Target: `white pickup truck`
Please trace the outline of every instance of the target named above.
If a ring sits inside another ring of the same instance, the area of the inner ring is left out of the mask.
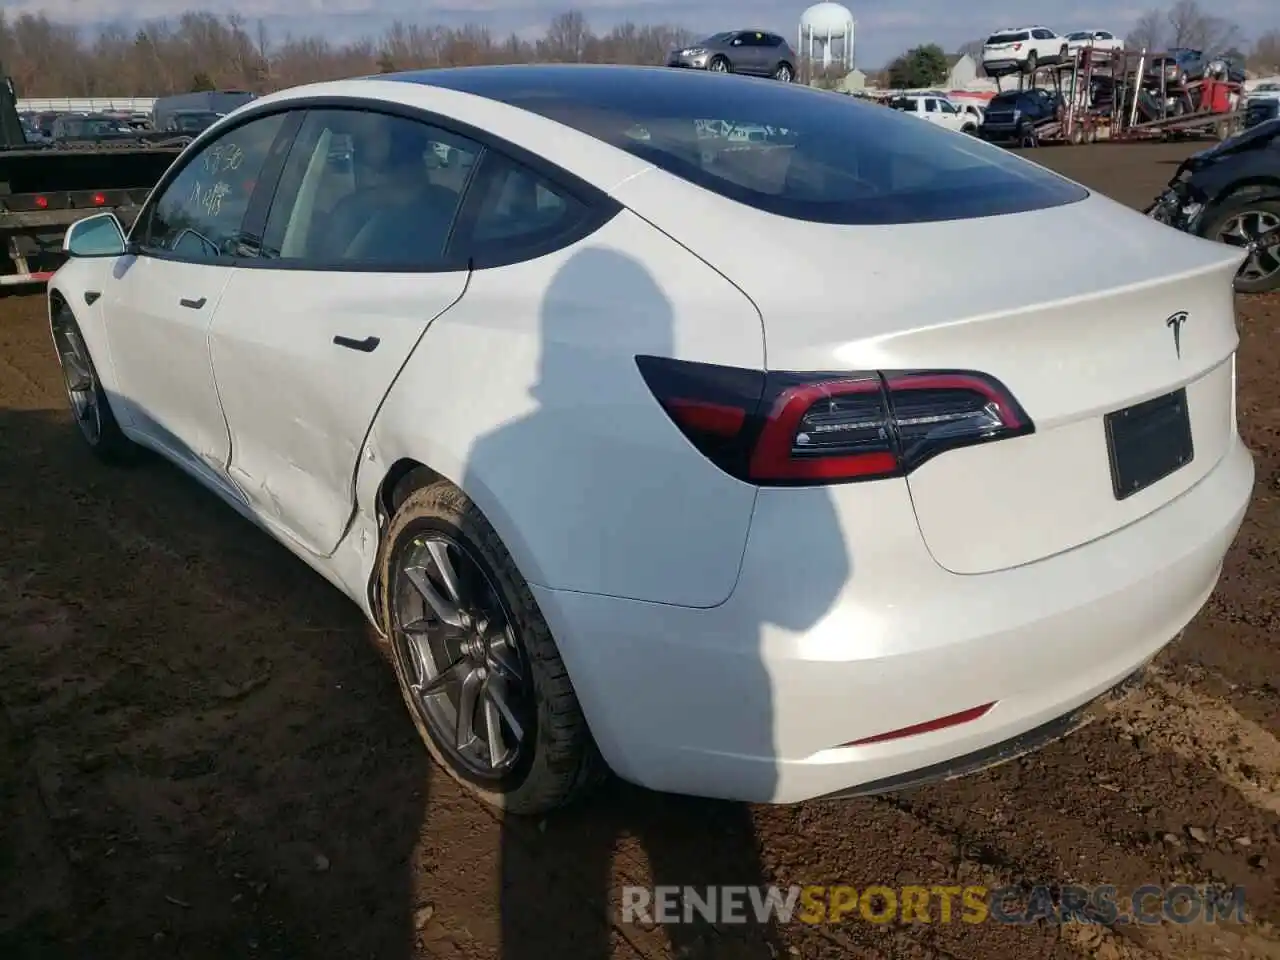
[[[928,122],[934,123],[955,131],[976,135],[982,120],[981,108],[975,105],[967,104],[959,105],[942,96],[924,94],[899,96],[888,102],[890,107],[913,115]]]

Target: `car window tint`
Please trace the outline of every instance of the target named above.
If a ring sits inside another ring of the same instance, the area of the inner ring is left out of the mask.
[[[201,260],[244,254],[239,246],[241,226],[259,175],[273,147],[284,150],[286,144],[276,142],[286,116],[281,113],[251,121],[229,131],[206,146],[186,164],[158,198],[148,216],[141,242],[146,250]]]
[[[270,208],[263,244],[263,257],[320,264],[411,269],[440,265],[466,183],[481,149],[475,142],[413,119],[354,109],[310,110],[298,132]]]
[[[473,188],[474,217],[470,226],[467,254],[489,261],[496,258],[511,261],[549,249],[559,237],[575,228],[587,209],[582,203],[538,173],[496,151],[487,151],[482,162],[482,169]]]
[[[874,105],[793,84],[726,83],[716,76],[657,71],[637,85],[631,73],[611,74],[607,71],[505,68],[509,73],[434,71],[422,81],[447,85],[497,99],[578,129],[692,183],[730,199],[781,216],[826,223],[902,223],[962,219],[1041,209],[1085,199],[1088,191],[1059,176],[995,147]],[[735,138],[730,131],[746,129],[764,131],[758,140]]]

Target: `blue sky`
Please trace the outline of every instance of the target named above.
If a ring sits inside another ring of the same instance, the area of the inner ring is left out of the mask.
[[[500,32],[537,33],[552,16],[569,8],[581,9],[596,30],[623,21],[678,23],[693,30],[709,32],[735,27],[762,26],[793,36],[805,1],[719,0],[695,4],[653,0],[499,0],[455,0],[438,3],[419,0],[196,0],[192,5],[218,13],[237,13],[251,20],[264,19],[276,34],[322,32],[335,41],[375,32],[396,19],[452,25],[475,21]],[[879,67],[906,47],[935,40],[950,50],[999,26],[1017,22],[1042,22],[1060,32],[1095,27],[1124,33],[1151,2],[1135,0],[1067,2],[1060,0],[868,0],[847,3],[858,22],[857,54],[861,67]],[[131,23],[141,19],[174,16],[187,6],[175,0],[4,0],[5,13],[43,12],[53,18],[88,26],[115,21]],[[1239,24],[1249,40],[1268,29],[1280,29],[1280,0],[1212,0],[1204,5]]]

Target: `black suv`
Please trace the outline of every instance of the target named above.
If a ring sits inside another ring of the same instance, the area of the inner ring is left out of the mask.
[[[1050,91],[1038,88],[1024,90],[999,93],[988,102],[978,133],[982,139],[994,142],[1004,142],[1013,141],[1021,144],[1033,140],[1035,129],[1040,123],[1056,118],[1062,99]]]
[[[738,30],[718,33],[686,47],[671,51],[667,59],[667,66],[769,77],[786,82],[794,81],[798,57],[785,39],[778,34],[755,30]]]

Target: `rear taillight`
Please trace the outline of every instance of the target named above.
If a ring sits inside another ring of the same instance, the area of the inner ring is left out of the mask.
[[[1007,389],[993,377],[971,371],[878,371],[845,374],[775,372],[771,373],[639,355],[637,362],[641,375],[669,417],[696,448],[725,471],[746,482],[765,486],[825,484],[903,476],[946,450],[1032,433],[1035,427]]]
[[[1015,51],[1019,51],[1021,49],[1022,45],[1021,43],[1016,43],[1012,46]]]
[[[49,199],[43,195],[39,195],[34,198],[34,203],[37,208],[43,209],[47,209],[49,205]]]

